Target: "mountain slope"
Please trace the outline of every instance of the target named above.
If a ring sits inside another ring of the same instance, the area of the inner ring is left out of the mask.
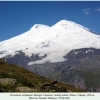
[[[0,59],[0,92],[49,92],[53,90],[55,92],[67,92],[68,90],[73,91],[82,91],[84,90],[76,89],[72,86],[67,84],[58,83],[57,82],[55,87],[55,85],[53,86],[42,88],[41,87],[41,86],[46,84],[50,84],[55,81],[52,80],[47,78],[46,78],[42,76],[37,75],[23,68],[20,68],[20,67],[6,62]],[[16,81],[16,83],[12,82],[15,81]]]

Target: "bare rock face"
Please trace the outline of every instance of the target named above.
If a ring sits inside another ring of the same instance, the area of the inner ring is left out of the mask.
[[[100,92],[100,87],[97,87],[96,90],[96,92]]]
[[[12,89],[16,86],[17,80],[13,78],[0,78],[0,92],[11,92]]]
[[[8,86],[9,85],[10,86],[14,86],[16,84],[17,80],[12,78],[0,78],[0,84],[3,86]]]
[[[77,76],[71,80],[70,83],[71,84],[75,86],[75,88],[84,89],[86,89],[85,81],[84,78]]]
[[[32,89],[28,87],[18,87],[14,90],[21,92],[36,92],[36,89]]]

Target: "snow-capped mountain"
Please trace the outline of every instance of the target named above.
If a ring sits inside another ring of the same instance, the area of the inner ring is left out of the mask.
[[[10,39],[0,42],[0,58],[1,58],[8,62],[18,65],[27,69],[37,74],[65,83],[69,83],[73,85],[77,88],[85,89],[87,88],[91,90],[95,89],[95,85],[96,87],[96,91],[100,91],[100,64],[100,35],[98,35],[93,31],[85,27],[74,22],[65,20],[61,20],[54,25],[50,27],[46,25],[39,24],[35,24],[30,30],[20,35],[14,37]]]
[[[39,24],[35,24],[30,30],[20,35],[4,41],[0,42],[0,58],[6,57],[7,59],[7,55],[11,55],[11,57],[12,57],[20,52],[17,51],[21,51],[25,53],[25,55],[30,57],[33,54],[37,55],[40,57],[44,57],[42,60],[33,61],[28,63],[28,65],[35,64],[40,64],[48,62],[60,62],[65,61],[64,56],[69,52],[74,49],[85,48],[89,48],[91,47],[96,48],[100,48],[100,35],[95,34],[87,28],[80,25],[74,22],[65,20],[61,20],[54,25],[50,27],[46,25]],[[46,55],[45,58],[44,56],[45,55]]]

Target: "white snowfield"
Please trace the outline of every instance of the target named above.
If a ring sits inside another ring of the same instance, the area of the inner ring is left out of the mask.
[[[43,58],[42,60],[38,61],[29,62],[28,65],[36,64],[40,64],[48,62],[61,62],[67,60],[62,56],[65,56],[70,50],[82,48],[91,48],[89,47],[98,48],[100,49],[100,35],[96,35],[96,34],[90,32],[88,28],[82,26],[74,22],[65,20],[62,20],[60,21],[54,25],[50,27],[45,25],[40,24],[36,24],[28,31],[22,34],[7,40],[0,42],[0,58],[4,57],[9,54],[13,56],[16,54],[15,52],[20,50],[24,52],[25,52],[26,55],[30,56],[33,54],[37,54],[41,57],[42,56],[44,56],[44,54],[47,54],[47,57]]]

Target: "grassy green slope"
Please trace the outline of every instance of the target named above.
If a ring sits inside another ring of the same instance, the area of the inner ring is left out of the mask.
[[[0,59],[0,79],[7,78],[13,78],[17,80],[16,84],[13,86],[8,86],[10,85],[2,86],[0,83],[0,91],[5,92],[19,92],[19,90],[16,90],[16,88],[21,87],[26,87],[32,89],[31,92],[48,92],[52,91],[57,92],[65,92],[69,91],[76,92],[84,92],[84,90],[76,89],[75,88],[75,87],[68,84],[57,83],[54,87],[50,87],[42,88],[40,87],[44,84],[52,83],[53,81],[53,80],[46,78],[42,76],[37,75],[32,72],[29,71],[25,69],[20,67],[13,64],[11,64]],[[29,92],[28,89],[27,92]]]

